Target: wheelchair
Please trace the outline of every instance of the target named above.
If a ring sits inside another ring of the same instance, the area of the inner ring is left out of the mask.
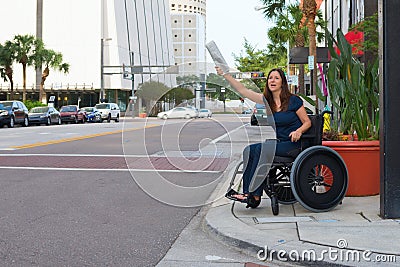
[[[322,146],[322,139],[324,119],[324,114],[331,112],[325,111],[320,114],[314,115],[309,115],[312,125],[308,131],[301,136],[301,151],[295,158],[275,156],[262,185],[264,191],[270,199],[272,211],[274,215],[279,215],[279,204],[293,204],[298,202],[305,208],[314,212],[325,212],[334,209],[337,205],[341,204],[347,190],[348,184],[348,174],[346,165],[340,155],[335,151],[328,147]],[[235,181],[236,176],[243,173],[243,160],[236,167],[227,192],[231,191]]]

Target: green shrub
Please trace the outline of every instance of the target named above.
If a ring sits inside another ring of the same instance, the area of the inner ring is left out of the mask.
[[[24,101],[24,103],[28,110],[30,110],[35,107],[42,106],[46,106],[48,105],[41,103],[43,102],[37,101],[28,100]]]

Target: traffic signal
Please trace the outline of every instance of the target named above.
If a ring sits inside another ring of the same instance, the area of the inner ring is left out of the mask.
[[[241,97],[240,99],[241,103],[244,103],[244,98]]]
[[[259,78],[264,77],[264,73],[262,72],[251,72],[251,77],[252,79],[256,79]]]

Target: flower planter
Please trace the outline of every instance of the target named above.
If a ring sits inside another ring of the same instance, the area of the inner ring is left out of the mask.
[[[139,117],[142,118],[146,118],[147,114],[145,113],[139,113]]]
[[[349,184],[346,196],[366,196],[379,194],[380,190],[380,152],[379,141],[323,141],[322,145],[330,147],[341,155],[346,164],[349,176]]]

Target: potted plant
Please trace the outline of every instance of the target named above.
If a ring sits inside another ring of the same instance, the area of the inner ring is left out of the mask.
[[[147,117],[146,108],[147,107],[142,107],[140,108],[139,117],[142,118],[146,118]]]
[[[327,79],[329,98],[332,105],[333,117],[330,134],[337,133],[338,137],[347,134],[351,136],[347,141],[323,141],[323,145],[329,146],[338,152],[343,158],[347,165],[349,176],[349,187],[347,195],[352,196],[372,195],[379,194],[379,140],[379,100],[378,61],[371,65],[365,68],[361,62],[352,55],[352,48],[345,38],[340,29],[337,30],[337,43],[331,35],[328,39],[328,43],[331,59],[327,75]],[[335,42],[338,50],[338,53],[332,44]]]

